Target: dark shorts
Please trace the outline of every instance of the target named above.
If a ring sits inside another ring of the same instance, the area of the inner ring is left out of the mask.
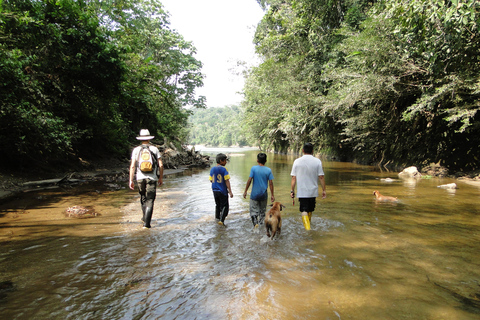
[[[315,208],[316,202],[316,198],[299,198],[300,207],[300,212],[313,212]]]

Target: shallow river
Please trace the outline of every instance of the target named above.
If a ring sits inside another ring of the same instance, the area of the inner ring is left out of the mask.
[[[276,199],[287,206],[283,214],[283,230],[278,240],[268,240],[263,229],[253,229],[248,212],[248,202],[242,196],[251,165],[255,165],[256,151],[232,153],[228,164],[234,197],[230,199],[230,211],[225,228],[214,223],[214,202],[208,178],[209,170],[189,171],[165,178],[165,184],[158,190],[151,230],[142,230],[137,193],[126,189],[108,191],[104,186],[87,185],[80,189],[32,193],[3,205],[0,214],[0,314],[2,319],[480,319],[480,187],[451,179],[423,179],[416,182],[399,180],[396,172],[380,172],[371,167],[324,160],[327,188],[327,199],[318,199],[310,231],[304,230],[296,201],[294,207],[290,198],[290,171],[294,156],[268,154],[267,166],[273,170]],[[101,216],[89,219],[74,219],[63,216],[65,208],[74,205],[93,205]],[[372,190],[400,198],[398,203],[376,203]],[[456,182],[459,189],[445,190],[436,186]]]

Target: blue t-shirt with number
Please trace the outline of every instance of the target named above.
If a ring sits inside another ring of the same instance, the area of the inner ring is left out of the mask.
[[[230,177],[228,171],[224,166],[218,165],[210,169],[210,178],[209,178],[212,183],[212,189],[214,192],[216,191],[220,192],[225,195],[228,195],[228,192],[227,187],[225,181],[230,179]]]
[[[252,189],[250,197],[253,200],[259,201],[264,200],[268,197],[267,189],[268,187],[268,181],[274,179],[271,169],[265,166],[256,165],[252,167],[250,173],[249,177],[253,179]]]

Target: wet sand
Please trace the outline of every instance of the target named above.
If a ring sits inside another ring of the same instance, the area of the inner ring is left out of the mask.
[[[141,228],[141,214],[138,196],[137,188],[133,191],[127,188],[127,181],[121,181],[115,184],[115,188],[121,188],[121,190],[108,190],[112,183],[87,184],[69,189],[58,188],[50,190],[23,192],[19,192],[0,205],[0,243],[15,241],[35,240],[35,239],[53,236],[108,236],[124,231],[126,224],[131,228]],[[181,199],[181,195],[171,191],[165,191],[163,187],[158,187],[154,215],[164,210],[171,210],[175,203]],[[99,215],[95,217],[87,217],[79,218],[66,216],[65,212],[67,208],[76,205],[92,207]],[[164,182],[168,183],[169,178],[181,173],[186,169],[167,169],[165,175]]]

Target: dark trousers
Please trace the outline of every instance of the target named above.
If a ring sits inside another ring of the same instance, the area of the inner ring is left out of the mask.
[[[139,190],[141,206],[142,206],[142,211],[145,212],[146,207],[151,207],[153,211],[153,207],[156,196],[156,191],[157,181],[154,181],[150,179],[143,179],[137,181],[138,186]]]
[[[215,218],[221,221],[222,222],[224,222],[226,217],[227,217],[229,210],[229,204],[228,195],[225,195],[220,192],[214,191],[213,191],[215,202],[216,203]]]

